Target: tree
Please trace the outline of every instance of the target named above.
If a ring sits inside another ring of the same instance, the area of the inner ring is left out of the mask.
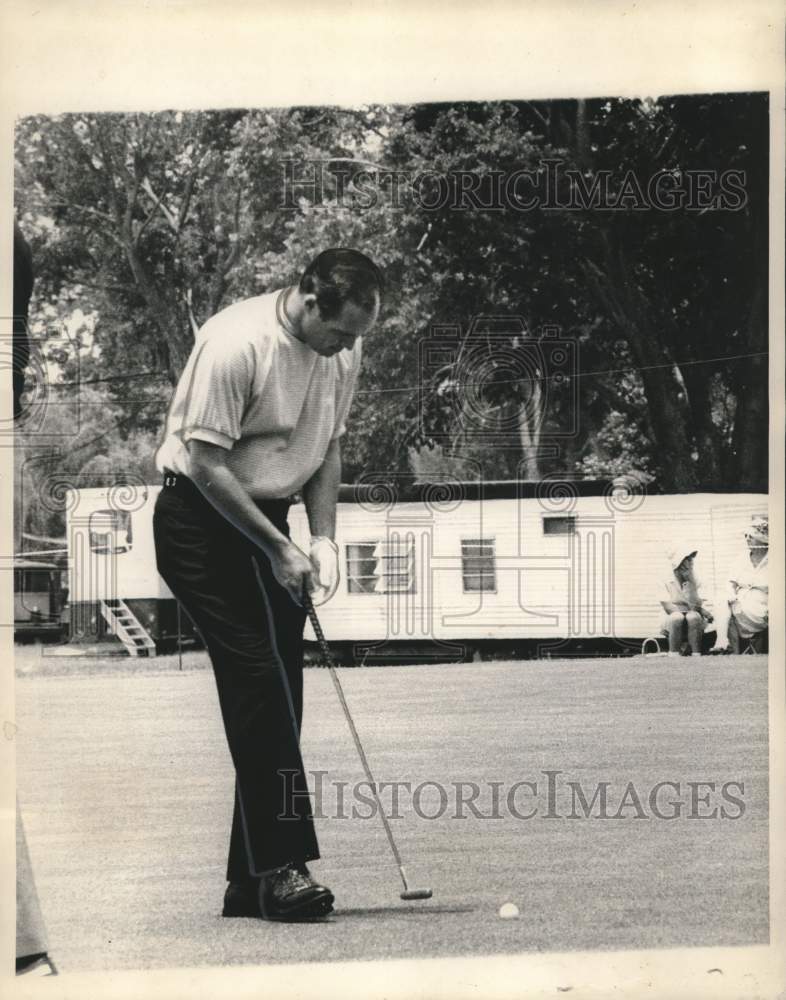
[[[43,419],[37,420],[35,408],[29,412],[16,429],[14,453],[14,551],[24,549],[22,533],[58,537],[66,532],[67,488],[111,486],[125,482],[136,484],[155,481],[154,455],[158,442],[158,433],[136,429],[142,422],[137,408],[124,406],[108,397],[103,387],[82,386],[78,398],[52,398],[42,407]],[[61,397],[65,394],[60,390],[55,395]]]
[[[628,177],[627,210],[604,211],[602,206],[570,214],[576,239],[562,242],[570,250],[561,263],[567,273],[578,260],[585,290],[591,291],[605,316],[600,342],[608,343],[606,330],[624,339],[639,373],[647,404],[647,424],[657,463],[658,477],[665,487],[680,490],[731,483],[746,489],[767,489],[766,316],[767,284],[767,97],[763,93],[662,98],[658,101],[589,101],[580,134],[578,118],[562,113],[558,125],[565,140],[570,167],[582,171],[584,189],[588,191],[610,173],[618,186]],[[689,194],[683,205],[672,210],[642,211],[639,189],[661,175]],[[733,395],[739,404],[731,440],[721,437],[715,397]]]
[[[239,256],[243,226],[242,197],[227,172],[227,143],[238,112],[77,115],[27,118],[18,126],[17,145],[19,208],[29,228],[39,227],[32,249],[40,279],[37,295],[56,302],[62,296],[72,303],[80,295],[90,300],[101,319],[95,335],[102,352],[103,373],[133,364],[163,372],[174,382],[186,361],[200,317],[207,318],[220,305],[229,272]]]
[[[382,469],[402,472],[431,461],[460,463],[480,460],[488,478],[575,469],[592,475],[628,468],[654,477],[664,489],[691,490],[702,484],[766,488],[767,104],[763,95],[706,95],[645,100],[528,101],[140,115],[79,115],[27,119],[18,127],[18,203],[39,271],[33,309],[68,319],[79,356],[60,353],[56,359],[62,379],[102,385],[102,399],[118,403],[120,438],[158,434],[169,391],[186,361],[196,328],[226,303],[293,282],[313,255],[331,244],[361,246],[381,264],[389,285],[380,322],[365,346],[363,371],[344,452],[347,478]],[[683,202],[670,211],[640,202],[652,178],[668,176],[677,188],[702,193],[697,171],[712,172],[709,208]],[[550,330],[574,346],[581,369],[558,382],[546,348]],[[524,171],[549,194],[528,208],[497,186]],[[447,328],[456,332],[453,354],[441,366],[427,363],[424,345]],[[729,170],[744,178],[743,198],[730,199]]]

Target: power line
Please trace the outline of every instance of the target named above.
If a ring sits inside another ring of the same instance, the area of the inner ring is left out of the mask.
[[[644,366],[629,366],[622,368],[568,373],[565,379],[596,377],[609,375],[638,373],[646,371],[720,363],[758,357],[768,356],[769,351],[762,351],[692,360],[679,360]],[[168,374],[163,372],[150,371],[65,383],[47,383],[48,387],[55,389],[142,378],[169,378]],[[421,383],[417,385],[357,390],[355,395],[369,395],[408,392],[431,391],[435,388],[433,384]],[[550,381],[554,374],[539,376],[523,376],[518,378],[495,381],[494,386],[501,385]],[[484,387],[490,383],[486,382],[461,382],[463,387]]]
[[[148,371],[123,375],[109,376],[77,381],[75,382],[47,383],[48,387],[53,388],[80,387],[80,386],[117,381],[131,380],[141,378],[169,378],[168,373],[153,371]]]
[[[76,445],[69,449],[69,455],[73,455],[76,452],[95,444],[99,441],[108,436],[112,431],[117,430],[140,415],[138,410],[122,417],[114,424],[110,426],[107,430],[85,442]]]
[[[595,377],[678,367],[683,367],[737,360],[768,355],[768,351],[748,353],[694,360],[676,361],[646,366],[631,366],[623,368],[595,371],[577,372],[566,375],[564,379]],[[386,388],[362,390],[357,390],[356,395],[379,393],[412,392],[423,390],[433,391],[436,387],[432,384],[421,384],[416,386]],[[554,374],[541,376],[524,376],[519,378],[495,381],[494,386],[510,384],[536,382],[547,382],[554,378]],[[489,385],[488,381],[476,383],[470,382],[461,382],[462,387],[483,387]]]

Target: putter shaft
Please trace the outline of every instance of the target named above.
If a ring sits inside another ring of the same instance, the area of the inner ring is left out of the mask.
[[[407,880],[400,855],[378,794],[376,784],[353,720],[338,676],[334,668],[334,659],[326,640],[309,594],[304,592],[304,605],[319,645],[324,664],[328,669],[352,736],[368,782],[377,805],[390,847],[397,864],[404,887],[404,892],[400,894],[402,899],[421,899],[430,898],[432,894],[431,889],[410,889]]]

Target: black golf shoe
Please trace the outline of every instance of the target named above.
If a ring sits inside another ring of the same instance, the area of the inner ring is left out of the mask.
[[[260,916],[264,919],[276,921],[301,921],[318,919],[328,915],[333,909],[334,896],[331,891],[315,882],[305,864],[290,864],[262,878],[260,882],[258,895]]]
[[[282,921],[301,921],[318,919],[332,912],[334,898],[330,890],[316,883],[310,874],[305,864],[293,864],[277,870],[262,878],[230,883],[226,889],[222,914],[225,917],[251,917]]]
[[[260,917],[259,898],[259,878],[242,882],[230,882],[225,892],[222,916],[227,917]]]

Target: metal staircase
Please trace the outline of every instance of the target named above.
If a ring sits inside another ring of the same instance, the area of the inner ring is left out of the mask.
[[[156,656],[156,646],[154,641],[125,602],[121,599],[107,599],[101,601],[101,612],[112,633],[118,637],[125,647],[130,656],[143,657]]]

